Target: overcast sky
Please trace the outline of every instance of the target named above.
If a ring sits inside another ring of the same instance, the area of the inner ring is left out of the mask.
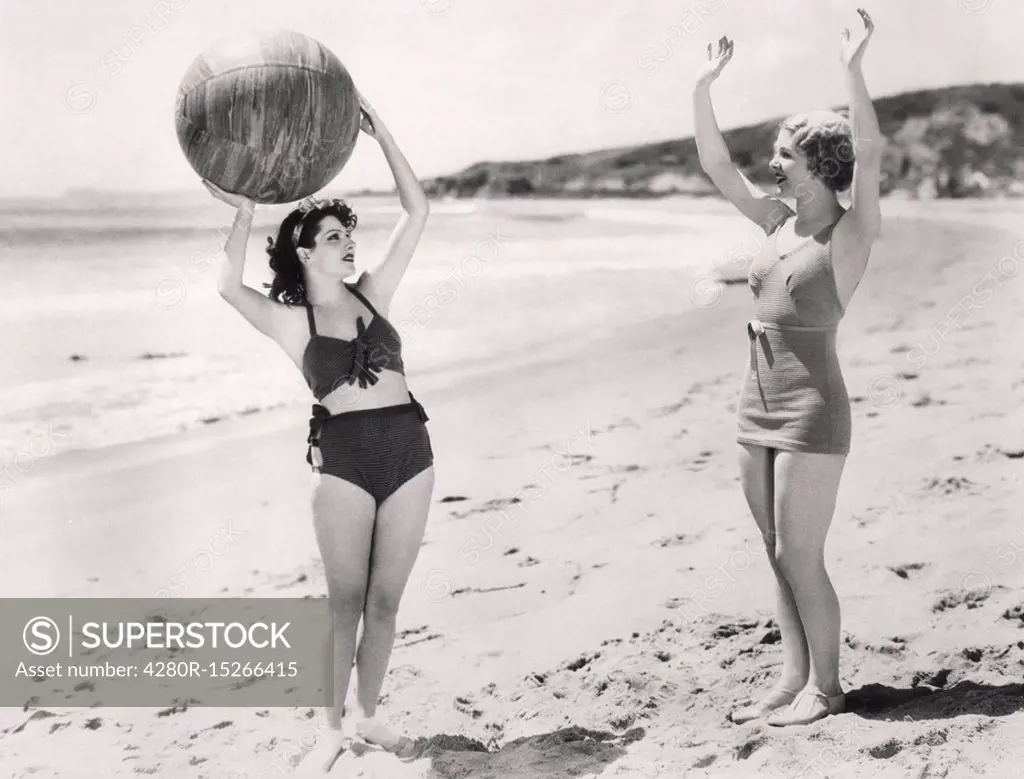
[[[354,0],[0,0],[0,196],[59,194],[70,187],[152,190],[190,189],[199,183],[176,143],[173,116],[175,91],[191,60],[209,44],[242,26],[287,27],[316,37],[338,55],[389,127],[420,177],[450,172],[476,161],[524,159],[690,135],[692,130],[689,93],[695,64],[710,40],[726,33],[736,40],[736,56],[714,91],[720,122],[726,128],[786,113],[845,102],[837,45],[842,27],[860,24],[851,0]],[[878,27],[864,67],[872,94],[878,97],[910,89],[976,82],[1024,82],[1024,61],[1018,36],[1024,31],[1024,1],[1015,0],[876,0],[867,6]],[[364,140],[333,187],[387,186],[392,181],[380,151]]]

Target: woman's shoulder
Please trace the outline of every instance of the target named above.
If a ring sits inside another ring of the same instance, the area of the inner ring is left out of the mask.
[[[356,289],[362,291],[366,284],[369,278],[368,272],[364,269],[359,271],[358,273],[343,280],[343,284],[350,289]]]

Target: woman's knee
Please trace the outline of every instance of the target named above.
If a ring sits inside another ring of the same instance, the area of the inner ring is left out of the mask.
[[[396,619],[401,599],[401,593],[396,593],[384,590],[377,590],[368,593],[365,604],[364,617],[367,621],[388,622]]]
[[[358,621],[364,611],[365,601],[365,591],[355,587],[345,586],[347,587],[329,587],[329,597],[331,609],[336,619],[348,622],[353,620]]]
[[[823,556],[821,551],[798,544],[786,543],[777,540],[774,544],[773,553],[774,565],[786,575],[791,578],[823,570]]]
[[[760,539],[763,550],[767,557],[769,562],[772,566],[776,566],[777,554],[776,533],[770,528],[763,528],[759,526],[759,536],[756,537]]]

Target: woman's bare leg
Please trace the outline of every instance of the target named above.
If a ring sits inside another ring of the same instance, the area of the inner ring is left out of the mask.
[[[359,643],[356,661],[357,675],[357,701],[362,717],[368,719],[375,717],[380,692],[386,675],[395,637],[397,612],[423,540],[434,483],[434,468],[430,467],[405,483],[378,507],[373,538],[369,579],[363,618],[363,633]]]
[[[824,564],[824,546],[834,513],[839,485],[846,459],[846,455],[832,455],[778,452],[775,465],[776,487],[775,504],[777,565],[791,588],[806,638],[810,662],[806,691],[828,697],[838,696],[842,692],[839,677],[839,662],[841,617],[838,599]],[[810,695],[797,700],[793,706],[800,710],[793,715],[798,719],[826,705]],[[773,724],[789,724],[781,721]]]
[[[792,589],[777,562],[777,534],[776,523],[777,453],[770,448],[740,444],[740,474],[745,496],[763,539],[775,582],[777,622],[780,628],[783,663],[778,688],[795,692],[803,688],[807,682],[809,669],[809,658],[807,642]]]
[[[324,566],[333,621],[332,638],[325,650],[326,660],[333,660],[334,704],[328,711],[328,723],[334,734],[321,734],[313,755],[303,759],[316,763],[325,762],[326,768],[336,757],[341,745],[341,722],[355,654],[359,622],[364,609],[369,574],[374,522],[375,501],[366,491],[351,483],[330,475],[322,474],[313,494],[314,530]]]

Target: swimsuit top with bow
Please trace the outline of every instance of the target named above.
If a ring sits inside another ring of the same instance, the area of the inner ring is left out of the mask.
[[[379,373],[386,369],[405,375],[401,354],[401,337],[387,319],[380,315],[360,292],[346,284],[345,288],[359,299],[374,316],[366,326],[361,315],[357,320],[357,335],[352,341],[317,334],[313,308],[306,302],[307,316],[311,335],[303,354],[302,363],[303,375],[318,401],[343,385],[359,383],[361,388],[377,383]]]

